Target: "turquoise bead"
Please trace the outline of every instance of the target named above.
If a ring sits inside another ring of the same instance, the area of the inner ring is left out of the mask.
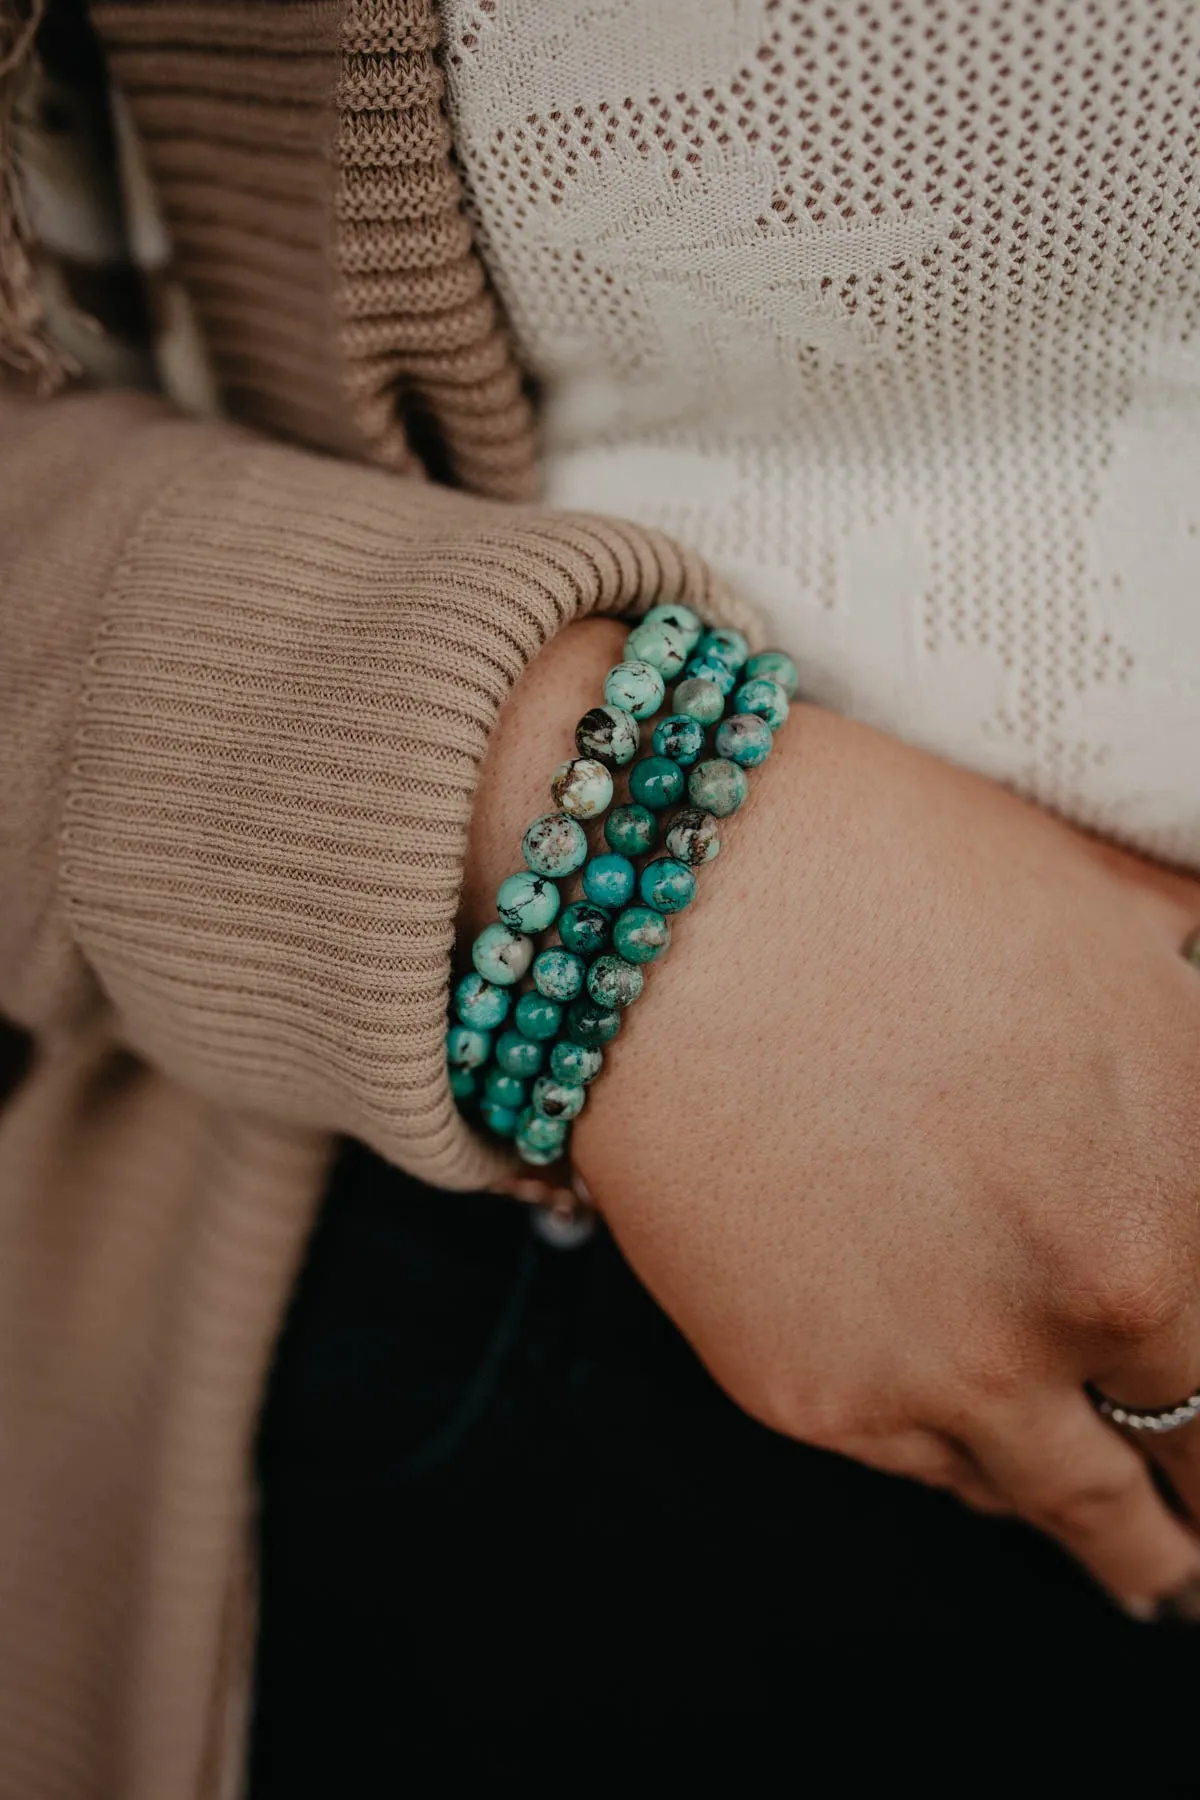
[[[452,1094],[457,1101],[464,1103],[473,1097],[477,1089],[477,1076],[472,1070],[451,1067],[449,1071],[449,1083]]]
[[[676,714],[690,717],[702,726],[710,726],[720,720],[724,711],[724,693],[719,685],[707,679],[696,676],[690,676],[675,687],[672,701]]]
[[[542,1041],[553,1039],[558,1033],[561,1024],[563,1009],[558,1002],[544,998],[539,992],[527,992],[518,999],[514,1015],[514,1022],[518,1031],[531,1040]]]
[[[561,1147],[541,1147],[533,1143],[518,1129],[515,1140],[515,1146],[518,1154],[525,1163],[535,1166],[547,1166],[557,1161],[561,1154]]]
[[[480,1116],[487,1127],[497,1136],[504,1138],[512,1138],[516,1133],[520,1115],[516,1110],[486,1097],[480,1104]]]
[[[696,879],[690,867],[671,858],[660,858],[651,862],[642,870],[639,880],[639,890],[642,900],[649,906],[662,913],[673,914],[685,909],[695,897]]]
[[[683,634],[688,641],[688,654],[693,650],[703,634],[704,626],[700,616],[691,608],[682,604],[660,603],[648,609],[639,623],[639,627],[662,622],[668,623]]]
[[[560,894],[552,880],[524,869],[506,878],[497,890],[496,905],[500,921],[514,931],[532,934],[546,929],[552,924],[559,910]]]
[[[502,989],[492,985],[475,971],[463,976],[455,990],[455,1006],[458,1018],[463,1024],[483,1030],[492,1030],[502,1024],[510,1008],[511,996]]]
[[[563,764],[557,769],[551,783],[552,797],[563,812],[578,820],[591,819],[599,816],[611,802],[613,794],[612,775],[603,764],[592,758],[579,757]]]
[[[766,719],[751,713],[739,712],[721,722],[715,735],[715,746],[719,755],[745,768],[759,767],[771,751],[773,739],[772,731]]]
[[[689,795],[695,807],[709,812],[720,818],[730,815],[744,803],[748,790],[748,783],[744,771],[735,763],[721,759],[704,762],[691,771],[688,779]]]
[[[490,1033],[462,1024],[451,1025],[447,1032],[445,1041],[447,1062],[452,1068],[475,1069],[486,1063],[491,1053],[492,1040]]]
[[[592,858],[585,868],[582,880],[583,891],[586,898],[602,906],[618,909],[626,904],[632,896],[635,887],[636,873],[633,865],[626,856],[615,854],[602,854]]]
[[[586,1084],[593,1080],[600,1072],[603,1065],[603,1052],[599,1047],[575,1043],[569,1040],[561,1040],[552,1047],[550,1058],[550,1071],[557,1080],[570,1084]]]
[[[696,655],[708,661],[720,664],[736,675],[741,671],[749,655],[749,645],[743,634],[735,630],[727,628],[716,628],[707,632],[701,640]]]
[[[511,1108],[518,1112],[525,1105],[528,1091],[526,1082],[493,1066],[486,1074],[484,1088],[485,1099],[499,1105]]]
[[[762,677],[774,680],[782,687],[789,700],[795,697],[798,686],[798,672],[794,661],[782,651],[772,650],[751,656],[745,666],[744,675],[747,681]]]
[[[715,859],[719,852],[720,844],[716,819],[710,814],[695,808],[688,808],[675,815],[667,832],[665,842],[669,854],[679,862],[693,867]]]
[[[523,852],[528,868],[537,874],[554,879],[564,878],[582,866],[587,856],[588,842],[583,827],[573,818],[560,811],[541,816],[530,825],[523,839]]]
[[[626,661],[643,661],[657,669],[666,683],[672,681],[686,662],[692,647],[686,633],[663,619],[651,621],[643,621],[630,632],[625,645],[624,654]]]
[[[677,764],[663,756],[651,756],[643,759],[633,767],[629,780],[630,791],[636,801],[654,810],[660,810],[677,802],[682,796],[685,785],[684,773]]]
[[[641,720],[651,717],[661,707],[665,694],[665,683],[659,671],[647,662],[635,660],[622,663],[611,669],[605,679],[604,690],[605,701]]]
[[[545,1054],[543,1045],[522,1034],[519,1030],[509,1029],[502,1034],[495,1045],[495,1062],[504,1073],[523,1079],[531,1078],[540,1072]]]
[[[605,947],[609,939],[612,921],[611,914],[591,901],[577,901],[567,907],[559,917],[559,932],[565,947],[584,956],[590,957]]]
[[[684,673],[687,681],[701,680],[716,688],[723,699],[731,693],[737,681],[737,674],[723,664],[696,654],[686,663]],[[677,710],[690,710],[681,703],[679,688],[673,700]],[[680,683],[681,689],[686,683]]]
[[[611,849],[628,857],[637,857],[652,848],[657,838],[658,822],[653,812],[641,805],[627,804],[613,809],[606,820],[604,828],[605,839]]]
[[[668,920],[658,911],[641,905],[626,908],[619,916],[613,928],[614,947],[627,961],[641,964],[656,960],[669,946],[671,933]]]
[[[532,1095],[533,1109],[542,1116],[552,1120],[569,1121],[577,1117],[585,1102],[586,1094],[583,1087],[557,1082],[543,1075],[534,1085]]]
[[[540,951],[532,964],[532,978],[539,994],[548,1000],[565,1003],[577,998],[584,988],[586,976],[586,965],[581,957],[568,950],[555,947]]]
[[[614,706],[597,706],[586,713],[576,726],[575,741],[581,756],[599,761],[609,768],[624,766],[634,759],[640,744],[640,727],[630,713]]]
[[[588,975],[588,992],[599,1007],[610,1009],[628,1006],[638,999],[643,990],[644,976],[641,968],[614,954],[599,956],[590,967]]]
[[[551,1118],[537,1112],[531,1105],[519,1117],[518,1128],[522,1137],[530,1144],[540,1149],[559,1151],[565,1142],[569,1128],[567,1121],[559,1118]]]
[[[510,986],[520,980],[528,970],[534,951],[532,940],[500,923],[494,923],[484,928],[476,939],[472,949],[472,958],[476,971],[487,980],[499,986]]]
[[[676,713],[666,717],[655,726],[652,741],[655,753],[664,756],[685,767],[695,763],[703,750],[705,742],[705,729],[698,721],[686,714]]]
[[[568,1014],[568,1033],[573,1040],[587,1045],[606,1044],[616,1036],[620,1028],[621,1018],[620,1012],[600,1005],[589,997],[581,998],[572,1004]]]
[[[770,679],[760,677],[745,683],[738,689],[733,702],[735,713],[756,715],[764,720],[772,731],[778,730],[787,720],[789,709],[788,697],[780,684]]]

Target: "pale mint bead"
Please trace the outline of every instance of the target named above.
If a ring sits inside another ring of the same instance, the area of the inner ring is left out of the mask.
[[[558,1082],[544,1075],[535,1082],[532,1094],[533,1109],[544,1117],[554,1120],[569,1121],[577,1117],[585,1102],[586,1094],[583,1087]]]
[[[588,996],[575,1001],[569,1010],[567,1024],[567,1033],[573,1041],[589,1045],[604,1045],[617,1035],[621,1024],[620,1011],[600,1005]]]
[[[680,690],[689,682],[695,680],[704,681],[717,689],[723,701],[732,691],[737,681],[737,673],[725,665],[697,654],[688,660],[684,670],[685,680],[676,691],[674,698],[675,710],[686,711],[690,709],[681,701]]]
[[[597,1046],[580,1044],[563,1039],[552,1047],[550,1058],[550,1071],[557,1080],[570,1084],[586,1084],[593,1080],[600,1072],[603,1065],[603,1051]]]
[[[798,671],[792,658],[777,650],[770,650],[751,656],[745,666],[744,675],[746,681],[761,677],[774,680],[782,687],[789,700],[795,697],[798,686]]]
[[[490,1033],[467,1025],[457,1024],[451,1026],[447,1032],[445,1041],[447,1062],[453,1068],[476,1069],[486,1063],[491,1053],[492,1040]]]
[[[634,800],[654,810],[660,810],[676,803],[682,796],[685,785],[685,776],[680,766],[664,756],[648,756],[634,766],[629,778],[629,787]]]
[[[493,1030],[503,1023],[511,1004],[511,996],[502,989],[493,986],[476,972],[470,972],[462,977],[455,989],[455,1008],[459,1019],[463,1024],[483,1030]]]
[[[639,880],[639,892],[644,903],[662,913],[673,914],[685,909],[695,897],[696,879],[691,869],[684,863],[671,858],[660,858],[649,863],[641,872]]]
[[[588,958],[603,949],[609,940],[612,918],[606,910],[592,902],[578,901],[565,908],[559,919],[559,932],[565,947]]]
[[[512,1138],[516,1133],[520,1116],[517,1110],[486,1097],[480,1104],[480,1115],[485,1125],[497,1136],[504,1138]]]
[[[619,916],[613,928],[613,940],[616,951],[629,962],[643,964],[656,960],[669,946],[671,933],[668,920],[659,912],[643,905],[635,905],[624,910]]]
[[[772,730],[767,720],[752,713],[739,712],[726,719],[718,726],[715,736],[715,746],[719,755],[745,768],[756,768],[764,762],[771,751],[773,739]]]
[[[464,1103],[473,1098],[477,1090],[478,1079],[474,1071],[460,1068],[450,1068],[449,1073],[449,1083],[452,1094],[458,1102]]]
[[[526,1082],[493,1066],[486,1074],[484,1086],[485,1099],[518,1112],[527,1103],[528,1087]]]
[[[537,874],[555,879],[564,878],[582,866],[587,856],[587,837],[582,826],[564,812],[558,811],[541,816],[530,825],[523,840],[523,852],[529,868]]]
[[[650,608],[639,622],[640,626],[663,622],[670,624],[683,634],[688,641],[688,655],[693,650],[703,634],[704,625],[699,615],[691,608],[682,604],[660,603]]]
[[[710,726],[721,719],[724,709],[724,694],[717,684],[699,677],[690,676],[675,687],[672,702],[676,713],[690,717],[703,727]]]
[[[696,654],[707,661],[719,663],[735,675],[741,671],[749,655],[749,645],[743,634],[735,630],[727,628],[714,628],[706,633],[699,644]]]
[[[476,939],[472,948],[472,958],[476,971],[487,980],[499,986],[510,986],[517,982],[526,974],[534,953],[534,946],[531,939],[498,922],[484,928]]]
[[[605,701],[641,720],[651,717],[661,707],[665,694],[665,686],[662,675],[649,663],[635,660],[622,663],[611,669],[605,679],[604,690]]]
[[[696,808],[688,808],[675,815],[667,832],[665,841],[668,852],[678,861],[691,866],[696,866],[715,859],[720,849],[717,821],[712,815]]]
[[[625,645],[624,654],[627,661],[643,661],[657,669],[665,682],[672,681],[687,660],[691,647],[686,634],[663,619],[642,622],[630,632]]]
[[[692,765],[702,753],[705,742],[705,729],[697,720],[686,714],[674,713],[659,721],[655,727],[652,738],[654,753],[670,759],[684,767]]]
[[[613,851],[629,857],[639,856],[654,846],[658,832],[658,823],[654,813],[644,806],[633,803],[614,808],[605,820],[604,833],[606,841]]]
[[[636,880],[634,865],[623,855],[610,853],[594,856],[585,867],[582,882],[585,897],[599,905],[614,909],[624,906],[632,896]]]
[[[723,819],[734,812],[745,802],[748,791],[748,783],[744,771],[736,764],[723,759],[701,763],[690,772],[688,780],[689,794],[694,806]]]
[[[578,820],[590,819],[600,816],[611,802],[613,793],[612,774],[596,759],[579,757],[563,764],[556,770],[551,785],[552,797],[563,812]]]
[[[580,956],[566,949],[554,947],[539,952],[532,965],[532,978],[539,994],[548,1000],[565,1003],[577,998],[583,992],[586,976],[586,964]]]
[[[564,1119],[547,1117],[530,1106],[519,1117],[518,1128],[523,1139],[537,1148],[556,1151],[560,1150],[565,1143],[569,1128],[568,1122]]]
[[[600,1007],[611,1009],[628,1006],[640,997],[644,984],[644,976],[641,968],[616,955],[606,954],[597,958],[589,969],[587,986],[590,996]]]
[[[773,731],[778,730],[787,720],[789,709],[789,701],[784,689],[774,680],[761,677],[744,683],[737,691],[733,703],[735,713],[756,715],[764,720]]]
[[[553,881],[525,869],[510,876],[502,882],[497,892],[496,905],[499,919],[512,930],[531,934],[547,929],[553,922],[559,910],[560,894]]]
[[[505,1073],[523,1079],[530,1079],[541,1071],[545,1055],[544,1045],[531,1039],[515,1029],[509,1029],[500,1036],[495,1047],[495,1058],[497,1066]]]
[[[536,991],[523,994],[517,1001],[513,1020],[518,1031],[531,1040],[542,1042],[556,1037],[562,1020],[563,1008],[558,1002],[546,998]]]
[[[580,754],[601,762],[610,768],[624,766],[633,760],[640,745],[640,727],[630,713],[614,706],[599,706],[593,708],[581,718],[576,728],[575,739]]]

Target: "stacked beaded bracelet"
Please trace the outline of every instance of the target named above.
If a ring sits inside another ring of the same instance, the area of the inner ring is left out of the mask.
[[[526,867],[504,879],[497,892],[497,919],[477,936],[472,951],[473,970],[458,981],[446,1043],[451,1088],[461,1106],[476,1105],[483,1123],[498,1137],[511,1140],[526,1163],[548,1165],[566,1154],[568,1132],[603,1064],[603,1048],[620,1029],[622,1011],[643,993],[645,965],[658,959],[670,945],[670,917],[690,905],[696,890],[695,868],[718,855],[718,821],[741,808],[748,791],[746,771],[763,763],[797,688],[793,661],[779,650],[751,656],[740,632],[707,630],[690,607],[658,605],[629,631],[622,662],[605,677],[604,702],[583,715],[574,734],[579,755],[557,769],[550,787],[557,810],[534,820],[522,839]],[[652,727],[652,753],[637,761],[642,724],[661,712],[669,683],[674,685],[671,710]],[[629,802],[609,810],[614,796],[613,770],[629,766]],[[582,897],[563,908],[558,884],[582,870]],[[667,822],[664,855],[645,861],[657,843],[665,811],[686,798],[688,803]],[[590,856],[586,827],[606,815],[603,850]],[[560,942],[538,948],[534,939],[554,927]],[[715,756],[705,757],[711,731]]]

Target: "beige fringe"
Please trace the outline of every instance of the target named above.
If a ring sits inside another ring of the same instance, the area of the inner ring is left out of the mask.
[[[30,249],[30,234],[17,173],[13,120],[17,98],[44,12],[45,0],[0,0],[0,364],[8,366],[42,395],[58,390],[73,372],[72,363],[52,345],[45,332],[44,312]]]

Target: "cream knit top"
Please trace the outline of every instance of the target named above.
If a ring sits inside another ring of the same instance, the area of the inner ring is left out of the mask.
[[[1200,865],[1200,177],[1200,10],[1192,0],[465,0],[444,0],[444,53],[456,140],[480,242],[529,368],[544,382],[550,498],[669,528],[765,607],[813,697],[1002,780],[1073,819],[1160,856]]]

